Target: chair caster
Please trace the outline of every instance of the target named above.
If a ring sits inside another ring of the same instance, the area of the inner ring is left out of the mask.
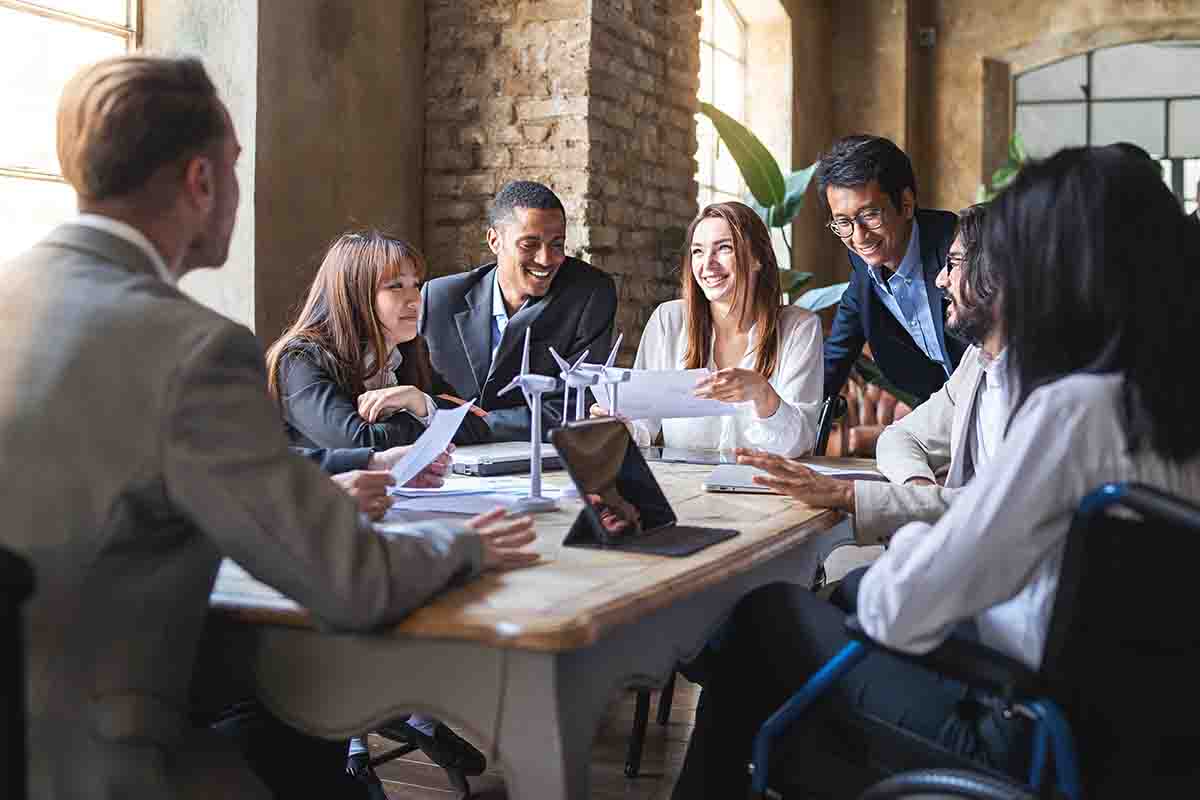
[[[628,778],[637,778],[640,772],[638,767],[630,763],[626,763],[624,767],[624,775]]]

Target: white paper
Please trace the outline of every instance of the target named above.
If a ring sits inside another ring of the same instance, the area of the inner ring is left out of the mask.
[[[738,405],[719,401],[694,397],[694,390],[698,381],[710,374],[706,369],[688,370],[630,370],[630,380],[619,385],[617,414],[633,420],[652,418],[659,419],[722,416],[737,414]],[[597,402],[610,409],[609,385],[590,387]]]
[[[431,424],[422,434],[405,455],[392,469],[392,473],[396,480],[396,485],[402,487],[411,480],[443,452],[450,443],[465,417],[472,407],[473,401],[451,410],[441,409],[434,416]]]

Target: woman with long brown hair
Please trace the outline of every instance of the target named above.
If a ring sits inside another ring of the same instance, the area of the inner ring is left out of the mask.
[[[432,369],[426,344],[417,332],[421,285],[426,275],[426,264],[418,251],[404,241],[376,231],[344,233],[329,246],[297,319],[267,351],[268,390],[280,405],[289,438],[295,446],[325,448],[371,447],[379,450],[414,442],[439,410],[459,404],[455,391]],[[454,440],[461,444],[485,441],[489,436],[485,421],[469,414]]]
[[[660,432],[665,446],[712,449],[753,447],[788,456],[806,454],[815,443],[823,387],[821,330],[818,316],[794,306],[781,306],[779,271],[766,225],[750,207],[736,201],[708,205],[689,226],[685,241],[689,244],[681,268],[682,299],[670,301],[656,308],[644,329],[634,365],[635,369],[708,369],[711,373],[696,384],[696,396],[743,404],[735,415],[719,417],[632,421],[634,439],[642,446],[650,445]]]

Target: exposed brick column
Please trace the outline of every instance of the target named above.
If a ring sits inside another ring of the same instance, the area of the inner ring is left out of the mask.
[[[489,257],[485,242],[487,202],[504,182],[518,178],[542,181],[556,191],[567,207],[568,250],[614,275],[619,291],[618,327],[626,333],[625,362],[631,361],[641,330],[653,306],[676,294],[678,251],[683,229],[696,212],[695,164],[699,21],[696,0],[426,0],[426,141],[424,243],[434,273],[454,272],[483,262]]]
[[[584,247],[591,261],[614,275],[618,286],[617,328],[625,332],[624,362],[631,363],[643,326],[655,305],[677,296],[679,255],[684,229],[697,212],[696,131],[700,20],[696,0],[594,0],[590,87],[591,181],[585,208],[587,227]]]

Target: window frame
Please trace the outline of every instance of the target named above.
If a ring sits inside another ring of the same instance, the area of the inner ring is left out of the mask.
[[[1085,146],[1093,146],[1094,110],[1096,106],[1112,103],[1150,102],[1163,104],[1163,139],[1158,155],[1151,151],[1156,161],[1163,165],[1164,181],[1185,209],[1194,209],[1198,198],[1189,196],[1188,191],[1195,192],[1195,187],[1184,186],[1185,162],[1200,160],[1200,152],[1193,156],[1172,156],[1170,145],[1172,103],[1200,100],[1200,94],[1153,96],[1141,96],[1137,95],[1098,98],[1092,97],[1092,88],[1095,82],[1094,65],[1094,55],[1097,51],[1110,48],[1096,48],[1084,53],[1079,53],[1022,73],[1013,77],[1013,97],[1012,119],[1015,132],[1019,109],[1023,106],[1051,106],[1082,107],[1084,111],[1084,124]],[[1016,83],[1022,76],[1080,56],[1084,58],[1084,85],[1080,87],[1082,98],[1065,99],[1018,100]]]
[[[126,7],[126,26],[62,10],[48,5],[53,1],[30,2],[26,0],[0,0],[0,8],[41,17],[50,21],[67,25],[73,25],[98,32],[121,37],[126,41],[126,53],[131,53],[140,48],[143,28],[143,0],[124,0]],[[0,153],[0,177],[5,178],[66,184],[65,180],[61,173],[7,164],[2,161],[4,156]]]
[[[740,71],[743,102],[743,117],[735,119],[745,125],[745,99],[747,87],[748,59],[748,24],[731,0],[712,0],[714,18],[712,32],[707,39],[702,25],[699,40],[701,50],[708,48],[712,67],[710,74],[711,85],[706,89],[709,99],[715,99],[716,73],[716,54],[720,53],[737,62]],[[717,202],[717,196],[723,197],[732,196],[740,200],[746,189],[744,181],[739,172],[737,189],[734,193],[717,184],[717,165],[723,143],[709,119],[697,114],[698,124],[709,125],[713,133],[713,146],[703,153],[697,152],[698,169],[695,176],[698,187],[698,199],[701,208],[712,202]],[[734,52],[717,42],[715,27],[716,3],[722,3],[737,25],[740,36],[739,45],[740,52]],[[710,182],[706,183],[701,180],[699,165],[702,158],[707,160]],[[706,87],[701,84],[701,95]]]

